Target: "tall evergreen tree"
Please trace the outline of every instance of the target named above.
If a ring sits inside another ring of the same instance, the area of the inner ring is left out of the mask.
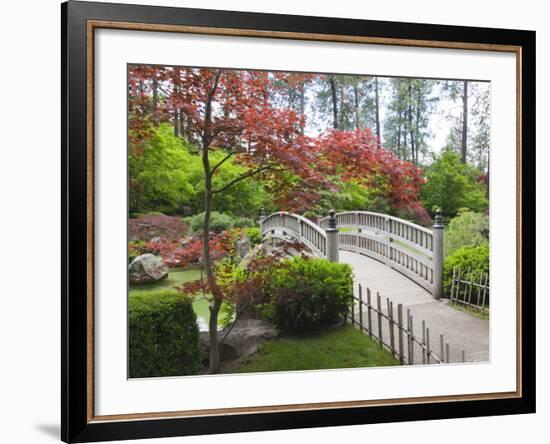
[[[488,85],[482,83],[465,81],[458,81],[454,82],[447,82],[442,89],[449,94],[449,98],[457,103],[460,107],[460,114],[450,112],[447,117],[452,123],[445,148],[453,151],[460,155],[461,161],[477,167],[481,172],[486,172],[488,168],[489,140],[490,136],[490,98]]]
[[[430,117],[437,99],[432,96],[434,81],[423,79],[411,79],[395,78],[389,80],[390,96],[384,126],[384,133],[385,145],[392,150],[403,160],[409,160],[417,164],[427,155],[428,147],[427,140],[430,135],[429,128]]]

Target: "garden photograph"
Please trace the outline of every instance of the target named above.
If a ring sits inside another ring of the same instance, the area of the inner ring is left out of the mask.
[[[489,185],[490,181],[491,83],[483,80],[390,77],[358,74],[268,71],[222,68],[131,64],[127,66],[127,141],[128,379],[419,365],[453,365],[490,361]]]

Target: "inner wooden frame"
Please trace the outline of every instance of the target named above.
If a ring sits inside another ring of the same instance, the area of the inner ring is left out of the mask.
[[[97,20],[87,20],[87,122],[86,126],[87,142],[86,152],[87,162],[87,229],[87,293],[86,297],[87,317],[87,423],[108,422],[114,421],[196,417],[205,416],[222,416],[244,414],[284,412],[398,405],[522,398],[522,243],[522,76],[522,46],[475,43],[439,41],[371,37],[241,29],[139,23]],[[96,416],[94,412],[94,399],[95,393],[94,378],[94,218],[94,38],[96,29],[112,29],[138,31],[165,32],[212,35],[351,43],[429,48],[454,49],[514,53],[516,58],[516,390],[511,392],[479,393],[459,395],[412,397],[377,400],[348,401],[209,409],[105,415]]]

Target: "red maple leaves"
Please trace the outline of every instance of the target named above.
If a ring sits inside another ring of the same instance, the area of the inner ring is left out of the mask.
[[[129,69],[130,142],[136,150],[149,135],[150,129],[157,121],[172,121],[186,138],[201,150],[225,149],[228,157],[249,168],[244,178],[254,176],[261,179],[268,191],[273,193],[276,205],[289,211],[303,211],[311,208],[316,202],[320,189],[335,189],[330,177],[339,176],[344,181],[353,179],[376,189],[396,208],[415,208],[419,207],[418,192],[423,180],[421,170],[413,164],[400,160],[389,151],[380,147],[376,137],[370,129],[351,131],[329,131],[317,137],[304,136],[301,131],[305,118],[293,109],[276,105],[274,97],[284,87],[297,87],[319,76],[310,74],[239,70],[173,67],[155,67],[138,65]],[[214,172],[220,166],[213,166]],[[213,192],[223,192],[225,188]]]
[[[160,238],[144,243],[140,247],[141,253],[146,252],[155,254],[160,256],[165,264],[170,267],[185,267],[192,264],[200,263],[203,256],[203,242],[201,237],[190,237],[188,238],[173,240],[168,240],[164,238]],[[231,234],[228,230],[218,234],[210,233],[210,242],[211,256],[213,260],[218,260],[232,253],[233,247],[233,242]]]

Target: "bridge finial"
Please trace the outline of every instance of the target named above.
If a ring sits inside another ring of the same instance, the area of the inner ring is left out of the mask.
[[[433,227],[436,228],[443,228],[442,214],[440,209],[438,208],[435,213],[435,218]]]
[[[260,220],[266,219],[265,218],[265,209],[263,206],[260,210]]]
[[[329,211],[328,228],[332,229],[336,229],[336,220],[334,208]]]

